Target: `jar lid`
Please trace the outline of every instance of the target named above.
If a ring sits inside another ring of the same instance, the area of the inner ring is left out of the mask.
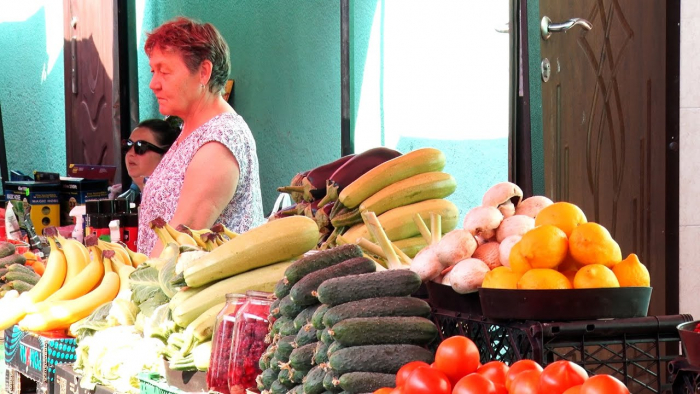
[[[252,290],[248,290],[247,292],[246,290],[246,297],[253,298],[273,299],[273,294],[268,292]]]
[[[225,295],[226,301],[231,301],[235,299],[242,298],[246,297],[246,295],[237,293],[228,293]]]

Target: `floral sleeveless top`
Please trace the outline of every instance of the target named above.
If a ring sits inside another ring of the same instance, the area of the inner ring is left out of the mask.
[[[248,126],[241,116],[235,113],[224,113],[211,119],[195,130],[183,140],[177,142],[168,151],[147,181],[143,191],[139,214],[138,251],[149,255],[158,237],[148,224],[154,219],[161,216],[168,223],[174,215],[180,196],[187,167],[200,147],[209,142],[219,142],[230,150],[239,164],[240,174],[237,187],[233,198],[225,208],[216,222],[223,224],[234,232],[242,233],[263,223],[264,220],[259,175],[259,167],[254,139]]]

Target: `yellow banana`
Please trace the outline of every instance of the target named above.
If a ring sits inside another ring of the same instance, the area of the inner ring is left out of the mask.
[[[98,260],[93,260],[74,278],[71,280],[66,282],[61,288],[46,299],[43,303],[62,300],[71,300],[86,294],[97,286],[104,276],[104,266]]]
[[[118,273],[120,268],[128,265],[122,263],[117,257],[116,251],[107,249],[102,251],[103,262],[105,267],[110,266],[112,272]],[[129,268],[132,265],[128,264]]]
[[[165,225],[168,223],[160,217],[155,219],[150,222],[150,226],[155,232],[157,236],[161,242],[164,246],[170,243],[178,243],[175,240],[165,228]]]
[[[135,268],[142,264],[147,260],[148,260],[148,256],[142,253],[133,251],[124,244],[120,243],[119,243],[126,251],[131,261],[132,266]]]
[[[74,239],[68,239],[61,237],[61,248],[65,256],[67,265],[66,282],[69,281],[75,277],[87,266],[90,261],[88,249],[80,242]]]
[[[351,183],[340,192],[339,199],[343,206],[351,209],[359,206],[362,202],[382,189],[394,183],[421,173],[440,171],[444,168],[446,160],[444,155],[440,150],[433,148],[420,148],[382,163],[378,165],[361,176]]]
[[[180,245],[185,245],[198,246],[194,238],[185,232],[181,232],[172,227],[167,221],[164,226],[166,230],[176,242]]]
[[[176,230],[182,233],[185,233],[191,236],[199,247],[203,249],[206,247],[205,243],[201,237],[204,233],[208,232],[210,230],[194,230],[190,228],[183,224],[177,226]]]
[[[121,245],[117,243],[113,243],[104,241],[98,238],[98,246],[102,251],[109,250],[113,250],[116,255],[114,258],[118,259],[122,264],[127,265],[133,265],[129,254],[126,248]]]
[[[224,242],[228,239],[229,240],[230,240],[238,236],[238,234],[232,231],[222,224],[218,223],[213,226],[212,225],[211,231],[219,235]]]

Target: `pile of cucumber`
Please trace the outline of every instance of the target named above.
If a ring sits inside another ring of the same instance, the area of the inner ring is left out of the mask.
[[[12,243],[4,241],[0,243],[0,298],[10,291],[15,290],[20,293],[28,291],[37,283],[40,277],[31,267],[25,266],[26,260],[24,255],[16,253],[16,248]]]
[[[291,265],[274,290],[278,299],[271,307],[270,345],[259,361],[262,372],[257,379],[258,387],[263,394],[303,393],[310,394],[335,393],[371,393],[380,387],[395,387],[395,375],[399,368],[408,362],[418,360],[431,363],[434,355],[423,347],[438,337],[437,327],[428,318],[431,309],[425,301],[410,296],[422,284],[419,276],[409,270],[376,271],[376,264],[363,256],[360,248],[352,243],[319,252],[301,259]]]

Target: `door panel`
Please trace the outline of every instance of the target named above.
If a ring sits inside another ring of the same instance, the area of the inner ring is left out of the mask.
[[[569,201],[580,206],[589,219],[605,226],[619,243],[624,257],[635,252],[650,271],[654,290],[649,314],[658,315],[665,313],[665,190],[666,158],[665,137],[666,103],[665,4],[664,0],[649,0],[641,8],[636,0],[586,0],[566,2],[554,0],[540,0],[540,20],[545,15],[555,22],[562,22],[575,17],[584,18],[592,23],[591,31],[576,26],[567,32],[553,33],[549,39],[540,41],[541,59],[548,58],[551,65],[550,80],[542,83],[543,136],[546,195],[558,201]]]

